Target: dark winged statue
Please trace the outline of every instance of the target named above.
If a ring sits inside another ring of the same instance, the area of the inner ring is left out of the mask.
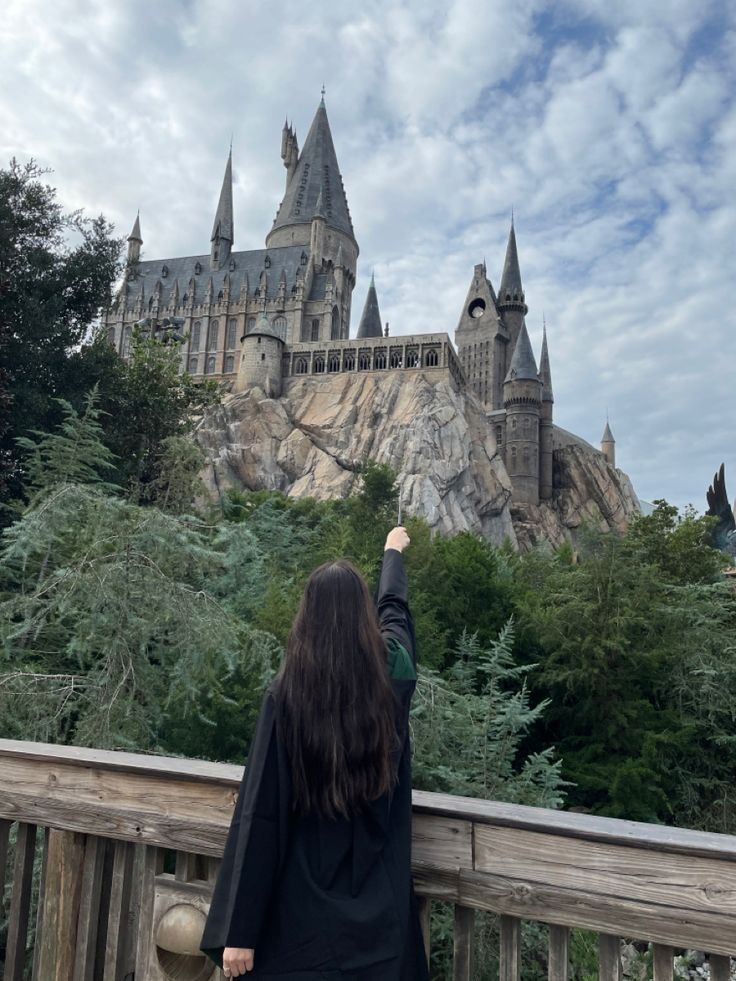
[[[713,482],[707,491],[708,515],[718,518],[712,532],[712,542],[715,547],[732,556],[736,556],[736,519],[728,498],[725,485],[725,467],[722,462],[718,472],[714,475]]]

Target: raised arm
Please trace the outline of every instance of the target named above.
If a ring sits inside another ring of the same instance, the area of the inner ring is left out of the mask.
[[[397,642],[408,652],[416,669],[416,647],[413,623],[408,602],[408,589],[402,551],[410,543],[405,529],[399,527],[393,529],[387,537],[377,595],[377,607],[380,629],[387,642],[391,640]]]

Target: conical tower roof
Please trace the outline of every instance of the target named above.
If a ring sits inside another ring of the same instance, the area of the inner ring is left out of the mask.
[[[609,442],[611,443],[615,443],[615,440],[611,431],[610,426],[607,419],[603,435],[601,439],[601,443]]]
[[[505,380],[507,382],[516,380],[533,379],[539,381],[538,370],[525,322],[523,321]]]
[[[272,228],[272,230],[294,224],[309,223],[317,213],[318,199],[322,196],[321,209],[329,225],[354,239],[354,232],[323,99],[318,108]]]
[[[382,323],[378,303],[374,277],[372,277],[371,282],[366,298],[356,338],[382,337]]]
[[[512,300],[516,295],[517,301],[523,301],[524,299],[513,218],[512,218],[502,275],[498,293],[499,304],[503,304],[509,296]]]
[[[130,234],[128,237],[127,241],[137,241],[142,243],[142,240],[140,224],[139,213],[138,213],[135,220],[134,225]]]
[[[232,190],[232,148],[228,157],[219,200],[212,230],[211,238],[212,242],[219,237],[233,243],[234,239],[233,205]]]
[[[539,378],[542,383],[542,401],[554,402],[547,338],[546,323],[543,329],[543,338],[540,362]]]

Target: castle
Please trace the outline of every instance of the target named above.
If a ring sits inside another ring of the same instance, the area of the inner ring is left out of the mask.
[[[218,378],[236,393],[258,385],[269,397],[278,398],[293,378],[347,372],[442,371],[457,390],[474,392],[482,404],[512,485],[514,503],[535,505],[553,496],[553,452],[567,441],[583,441],[553,426],[553,394],[546,328],[538,367],[524,320],[527,309],[520,271],[513,217],[498,294],[494,291],[483,263],[476,266],[455,334],[457,353],[447,333],[389,336],[388,324],[382,326],[375,284],[372,280],[355,338],[350,338],[349,325],[359,249],[338,164],[323,95],[301,152],[294,129],[286,122],[282,131],[281,156],[287,173],[284,196],[262,250],[233,252],[232,150],[228,158],[207,254],[160,260],[140,260],[142,240],[139,216],[128,239],[128,273],[112,307],[104,314],[109,340],[123,357],[127,357],[134,325],[145,318],[181,318],[184,330],[181,367],[193,376]],[[615,442],[607,423],[600,449],[607,462],[615,467]]]

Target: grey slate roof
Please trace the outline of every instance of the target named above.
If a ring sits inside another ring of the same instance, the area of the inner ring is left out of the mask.
[[[133,228],[127,240],[128,241],[134,240],[142,243],[139,213],[136,217]]]
[[[209,252],[205,255],[142,261],[137,266],[139,276],[127,282],[128,305],[135,303],[142,287],[146,300],[152,296],[157,282],[161,282],[161,306],[166,305],[177,280],[180,297],[183,301],[184,294],[190,294],[190,279],[195,281],[195,303],[203,302],[211,277],[214,300],[225,287],[226,277],[230,278],[230,299],[237,299],[247,275],[249,297],[259,288],[262,271],[267,273],[267,299],[277,296],[282,271],[285,275],[287,293],[295,286],[298,272],[305,276],[308,253],[303,246],[295,245],[268,249],[233,252],[222,269],[212,270]],[[326,277],[314,277],[318,283],[312,287],[310,298],[323,300]],[[266,257],[270,260],[270,267],[266,268]],[[200,273],[195,272],[199,263]],[[164,266],[168,272],[164,277]]]
[[[354,232],[324,103],[322,102],[318,108],[271,230],[292,224],[309,223],[317,212],[320,194],[322,198],[320,205],[328,224],[354,238]]]
[[[357,333],[356,338],[383,337],[382,325],[374,279],[372,278],[371,283],[366,298],[365,303]]]
[[[274,337],[281,341],[283,343],[285,343],[284,338],[280,336],[270,323],[267,315],[264,310],[257,320],[255,328],[248,332],[248,336],[257,335],[266,335]]]
[[[607,420],[603,435],[600,442],[608,442],[615,443],[615,440],[612,434],[609,423]]]
[[[514,293],[520,296],[523,292],[515,233],[514,224],[512,219],[502,275],[498,295],[499,302],[503,303],[508,292],[513,298]]]
[[[540,362],[539,377],[542,384],[542,401],[554,402],[548,348],[546,325],[543,332],[543,338]]]
[[[234,242],[233,203],[232,193],[232,149],[228,157],[224,177],[212,230],[211,241],[219,237],[227,239],[230,243]]]
[[[522,324],[505,381],[528,379],[539,380],[537,366],[525,322]]]

